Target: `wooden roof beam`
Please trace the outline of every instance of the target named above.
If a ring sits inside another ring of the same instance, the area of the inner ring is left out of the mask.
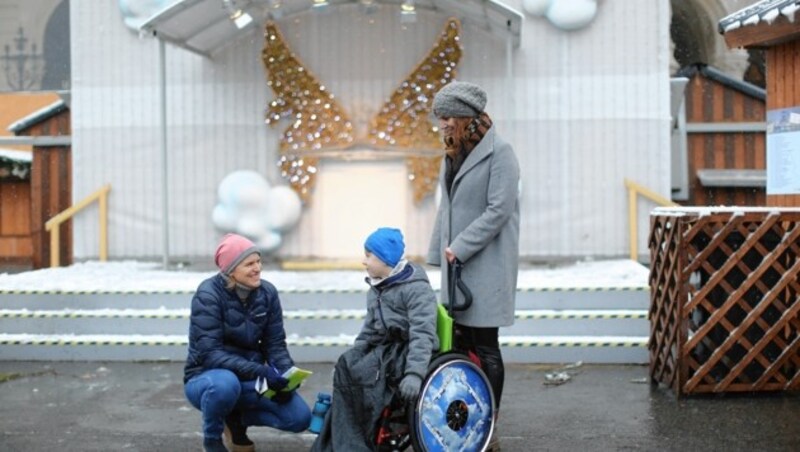
[[[746,47],[759,48],[768,47],[794,40],[800,39],[800,21],[791,21],[784,16],[779,16],[771,23],[765,21],[761,21],[757,24],[751,25],[744,25],[734,29],[722,32],[726,43],[729,48]]]

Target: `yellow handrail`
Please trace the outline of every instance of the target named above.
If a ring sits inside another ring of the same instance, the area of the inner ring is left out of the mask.
[[[112,185],[107,184],[94,192],[76,204],[57,214],[45,223],[45,229],[50,232],[50,255],[51,267],[59,267],[60,263],[60,254],[59,246],[60,242],[59,231],[59,226],[94,201],[98,199],[99,205],[99,228],[100,232],[99,237],[99,254],[100,261],[107,261],[108,240],[107,235],[107,197]]]
[[[629,226],[630,236],[629,240],[630,246],[630,259],[636,261],[638,258],[638,248],[637,243],[638,235],[637,216],[638,218],[637,199],[638,194],[662,206],[678,206],[678,204],[633,181],[627,179],[623,179],[628,192],[628,202]]]

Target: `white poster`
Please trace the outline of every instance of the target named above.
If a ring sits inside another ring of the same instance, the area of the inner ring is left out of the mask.
[[[767,195],[776,195],[800,194],[800,106],[786,109],[771,110],[767,112]]]

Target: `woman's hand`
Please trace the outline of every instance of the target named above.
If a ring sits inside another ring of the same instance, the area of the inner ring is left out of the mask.
[[[288,384],[288,380],[282,376],[280,374],[273,366],[269,365],[262,365],[258,373],[259,376],[267,380],[268,388],[274,390],[279,391],[285,388]]]
[[[456,260],[456,256],[450,247],[446,247],[444,251],[447,262],[451,264]]]
[[[294,390],[290,391],[280,391],[276,392],[272,399],[275,402],[282,405],[288,403],[292,398],[295,392]]]

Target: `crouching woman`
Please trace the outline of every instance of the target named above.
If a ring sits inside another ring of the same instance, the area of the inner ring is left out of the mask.
[[[223,430],[229,446],[235,451],[254,451],[254,445],[245,432],[248,426],[266,426],[285,431],[298,432],[305,430],[310,423],[310,408],[296,391],[280,392],[271,399],[261,397],[255,389],[256,378],[264,378],[271,389],[284,389],[288,382],[281,375],[294,364],[287,348],[281,306],[276,287],[261,278],[261,257],[259,249],[249,240],[239,235],[227,234],[216,248],[215,261],[221,272],[201,283],[193,297],[191,307],[188,356],[184,371],[185,395],[192,405],[201,411],[205,451],[228,451],[222,440]]]

